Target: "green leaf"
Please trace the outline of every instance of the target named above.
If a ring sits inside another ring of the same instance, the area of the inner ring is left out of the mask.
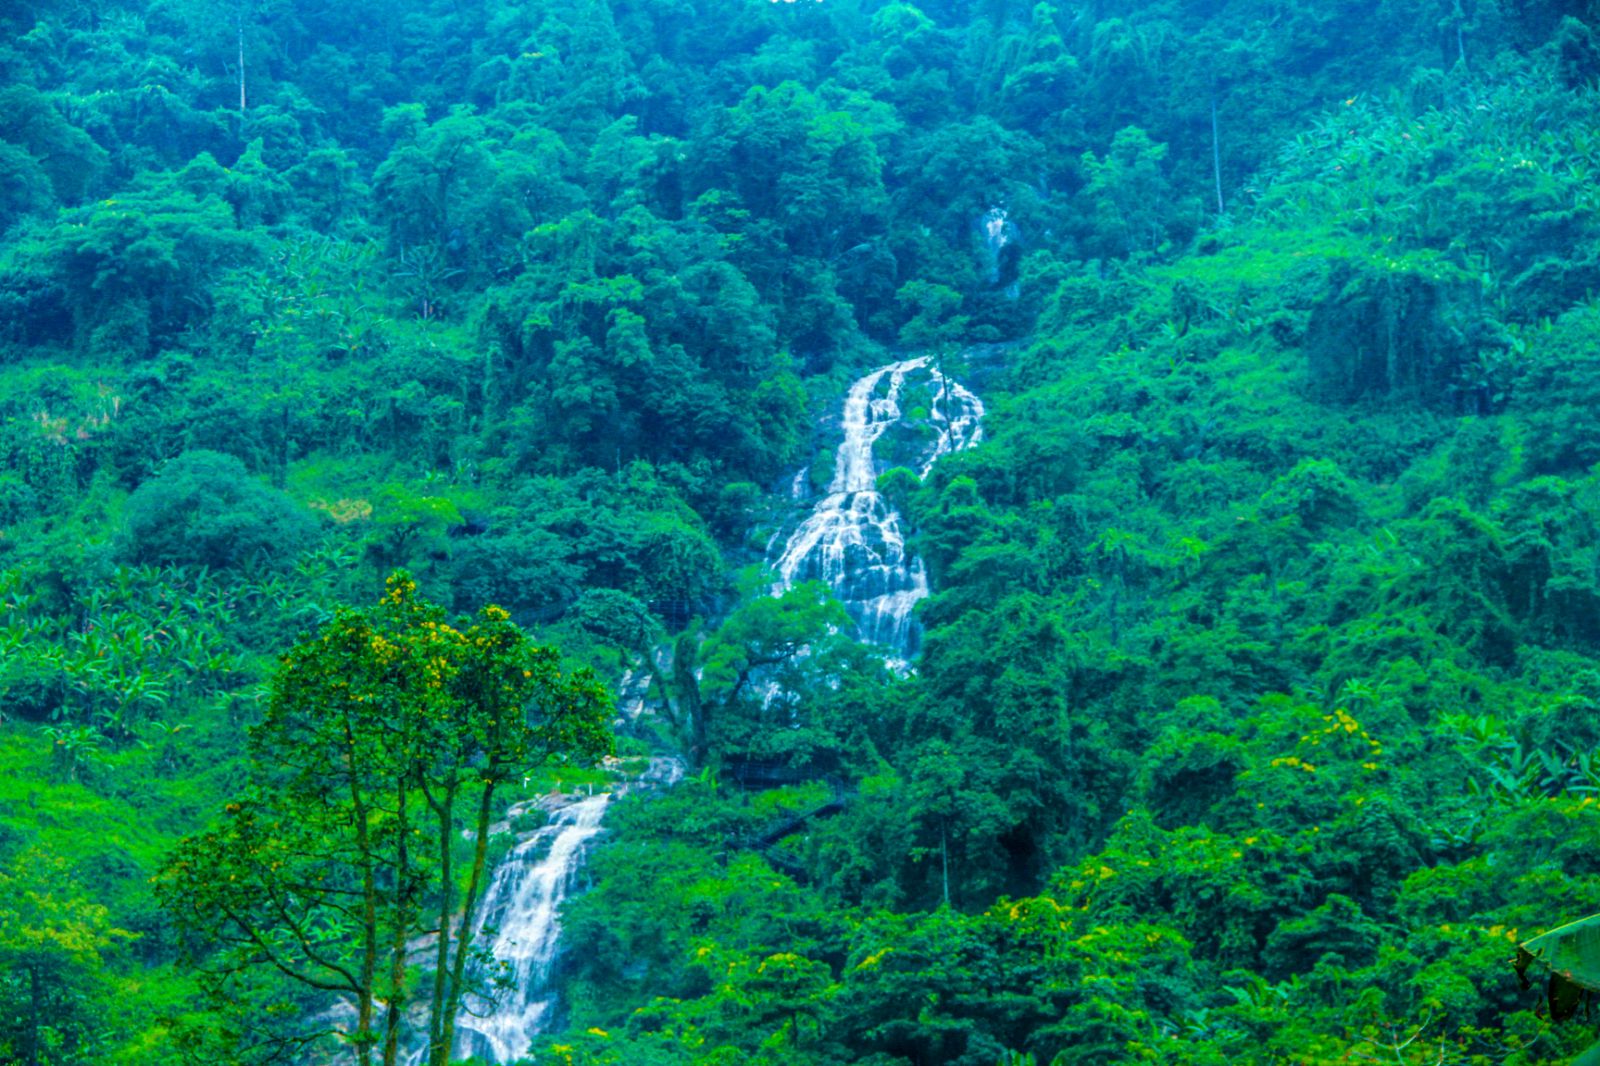
[[[1542,934],[1520,945],[1515,965],[1526,984],[1526,969],[1535,962],[1552,972],[1548,993],[1552,1017],[1561,1020],[1572,1016],[1586,993],[1600,991],[1600,915],[1593,915]]]

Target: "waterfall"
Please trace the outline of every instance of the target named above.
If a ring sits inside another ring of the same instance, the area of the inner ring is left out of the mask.
[[[517,845],[496,868],[483,903],[477,929],[478,946],[492,954],[500,972],[490,974],[502,988],[496,1004],[473,996],[458,1021],[457,1055],[474,1055],[498,1063],[509,1063],[528,1053],[534,1036],[543,1030],[556,1002],[547,980],[557,954],[559,934],[558,911],[574,883],[586,846],[599,831],[611,794],[602,792],[556,810],[548,824]]]
[[[930,437],[911,464],[924,477],[941,456],[975,445],[982,437],[983,405],[975,394],[943,374],[930,355],[882,366],[852,384],[840,418],[843,435],[828,491],[777,552],[775,594],[800,581],[819,579],[829,583],[857,623],[862,637],[906,661],[916,652],[919,635],[911,614],[915,603],[929,593],[924,564],[907,551],[898,514],[875,489],[881,463],[873,448],[888,430],[906,422],[900,406],[909,383],[925,381],[931,395],[926,418],[918,427]],[[495,960],[477,970],[478,979],[497,988],[494,997],[471,996],[458,1019],[455,1054],[506,1064],[528,1054],[535,1039],[555,1022],[556,997],[549,980],[559,954],[559,910],[575,886],[589,843],[599,834],[613,793],[599,793],[556,809],[549,823],[516,845],[495,869],[477,921],[477,945]],[[618,704],[630,718],[643,711],[650,683],[646,665],[624,678]],[[638,785],[668,788],[682,776],[683,765],[675,759],[654,759]],[[803,470],[790,487],[799,498],[806,482]]]
[[[475,1056],[494,1063],[510,1063],[528,1054],[536,1037],[550,1029],[556,1006],[556,995],[548,980],[559,954],[559,910],[574,888],[590,842],[601,832],[603,817],[616,794],[604,791],[555,809],[549,823],[516,845],[496,867],[476,922],[476,948],[493,956],[493,964],[476,966],[478,980],[495,988],[493,998],[470,995],[457,1021],[456,1058]],[[683,764],[675,758],[652,758],[649,770],[638,779],[639,787],[668,788],[683,776]],[[412,1062],[425,1061],[425,1048]]]
[[[992,286],[1003,286],[1008,298],[1016,299],[1020,290],[1017,275],[1020,252],[1020,231],[1005,209],[997,206],[991,208],[976,221],[987,279]]]
[[[834,474],[826,495],[776,552],[774,595],[807,579],[826,581],[846,607],[864,640],[883,646],[904,662],[917,652],[920,635],[911,614],[916,602],[929,594],[924,564],[907,551],[898,514],[875,489],[880,466],[873,447],[890,428],[904,421],[900,405],[908,380],[925,375],[934,394],[927,420],[935,435],[916,462],[919,476],[925,476],[939,457],[977,444],[982,438],[983,405],[976,395],[943,374],[928,355],[880,367],[855,382],[846,396],[841,421],[844,439],[836,452]]]

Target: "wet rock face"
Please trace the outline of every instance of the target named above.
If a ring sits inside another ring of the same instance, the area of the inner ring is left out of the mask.
[[[981,439],[983,407],[978,397],[940,372],[926,356],[880,367],[851,385],[840,420],[844,438],[836,453],[834,474],[827,493],[774,554],[775,594],[806,580],[826,581],[846,607],[864,640],[882,646],[897,660],[910,661],[920,646],[920,632],[911,614],[917,601],[929,594],[926,572],[921,561],[907,552],[899,515],[875,488],[883,464],[873,449],[887,431],[906,420],[901,405],[909,384],[925,381],[932,400],[924,418],[932,437],[915,463],[919,476],[924,476],[940,456],[974,445]]]

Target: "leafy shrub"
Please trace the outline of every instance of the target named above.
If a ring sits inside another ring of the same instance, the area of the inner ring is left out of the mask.
[[[196,449],[176,458],[134,492],[126,506],[120,554],[135,562],[163,565],[197,564],[228,569],[261,559],[283,566],[310,541],[315,531],[314,520],[287,496],[252,477],[237,457]]]
[[[38,506],[37,494],[20,476],[10,473],[0,474],[0,527],[27,519],[32,516]]]

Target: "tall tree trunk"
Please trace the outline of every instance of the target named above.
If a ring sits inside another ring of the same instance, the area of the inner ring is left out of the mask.
[[[239,85],[239,102],[241,119],[247,108],[245,59],[243,30],[244,8],[242,2],[236,10],[236,20],[238,55]]]
[[[373,1030],[374,1012],[373,987],[377,964],[377,890],[366,811],[358,799],[356,814],[358,850],[361,859],[363,903],[362,908],[362,956],[358,998],[358,1026],[355,1036],[360,1066],[370,1066],[374,1034]]]
[[[355,1035],[358,1063],[362,1066],[370,1066],[373,1042],[374,1001],[373,991],[377,966],[378,938],[378,908],[374,850],[370,834],[369,813],[353,768],[359,765],[353,730],[347,719],[344,725],[345,756],[351,768],[349,785],[357,842],[357,853],[362,875],[362,921],[361,964],[358,995],[358,1023]]]
[[[487,846],[492,814],[492,799],[495,787],[494,775],[498,768],[492,762],[484,780],[477,813],[474,855],[460,927],[456,935],[456,948],[452,966],[447,1001],[441,1031],[441,1046],[435,1049],[429,1066],[447,1066],[448,1050],[453,1042],[456,1020],[466,980],[465,967],[474,934],[473,922],[486,863]]]
[[[411,895],[408,842],[409,830],[406,789],[403,783],[396,788],[397,831],[398,835],[395,877],[396,898],[390,949],[391,953],[383,1054],[383,1066],[397,1066],[398,1038],[408,997],[405,989],[406,945],[410,922]]]
[[[447,971],[449,964],[450,929],[455,897],[453,879],[452,848],[453,836],[453,806],[458,782],[452,777],[441,801],[435,803],[430,794],[429,801],[440,821],[439,832],[440,891],[434,977],[429,1009],[429,1039],[428,1062],[433,1062],[441,1047]]]

